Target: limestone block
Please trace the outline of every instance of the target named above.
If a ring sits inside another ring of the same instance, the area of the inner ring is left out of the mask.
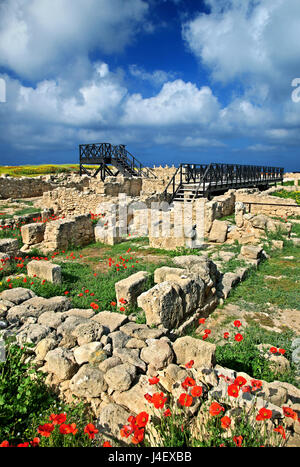
[[[62,282],[61,275],[61,267],[48,261],[38,261],[34,260],[29,262],[27,266],[27,271],[29,276],[31,277],[35,276],[41,279],[44,279],[52,283],[59,284]]]

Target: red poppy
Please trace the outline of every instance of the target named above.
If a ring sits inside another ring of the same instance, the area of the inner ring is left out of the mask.
[[[133,428],[129,425],[124,425],[122,429],[120,431],[121,436],[127,438],[130,436],[133,431]]]
[[[78,431],[78,429],[76,429],[76,424],[74,423],[70,424],[64,424],[60,425],[60,426],[59,430],[61,434],[71,434],[75,435]]]
[[[284,350],[286,349],[279,349],[278,352],[283,355],[286,351]]]
[[[245,385],[247,381],[244,377],[240,376],[239,376],[235,379],[234,384],[240,387],[244,386]]]
[[[100,431],[96,429],[96,427],[91,423],[88,423],[84,429],[84,433],[88,434],[89,439],[94,439],[95,435],[96,434]]]
[[[298,418],[297,413],[289,407],[282,407],[283,412],[286,417],[291,418],[295,420],[299,419]]]
[[[238,320],[235,320],[233,324],[235,324],[233,325],[238,328],[243,325],[242,324],[239,320]]]
[[[243,437],[241,436],[235,436],[234,435],[233,440],[235,443],[237,447],[241,447],[243,439]]]
[[[188,387],[192,387],[195,386],[196,383],[194,379],[189,377],[186,377],[184,381],[182,383],[181,385],[186,391]]]
[[[16,446],[18,447],[29,447],[29,442],[24,442],[26,443],[21,443]]]
[[[0,447],[9,447],[9,442],[6,440],[4,441],[0,444]]]
[[[138,444],[142,442],[144,438],[144,429],[139,429],[135,431],[134,434],[133,439],[132,437],[131,441],[133,444]]]
[[[246,393],[247,392],[251,392],[251,387],[248,385],[246,386],[241,387],[242,392]]]
[[[239,386],[236,385],[236,384],[232,384],[228,386],[228,395],[234,397],[236,397],[237,398],[239,394]]]
[[[192,405],[193,401],[193,397],[188,394],[181,394],[178,400],[178,401],[182,406],[189,407]]]
[[[111,304],[111,306],[116,306],[118,304],[116,302],[112,301]]]
[[[262,408],[259,410],[259,414],[256,416],[256,420],[259,421],[267,419],[271,419],[272,415],[272,411],[266,408]]]
[[[57,414],[51,414],[49,418],[51,422],[55,425],[60,425],[66,421],[67,417],[65,413],[64,413],[56,415]]]
[[[112,446],[109,441],[105,441],[102,446],[105,447],[112,447]]]
[[[206,340],[208,338],[208,334],[204,334],[202,337],[202,340]]]
[[[204,324],[206,320],[204,319],[206,318],[200,318],[199,320],[199,324]]]
[[[159,383],[159,379],[158,377],[155,377],[148,379],[149,384],[151,385],[155,385]]]
[[[254,391],[261,388],[262,386],[262,382],[258,380],[252,379],[254,380],[251,380],[252,391],[253,389]]]
[[[120,307],[120,311],[123,312],[125,311],[125,308],[124,307]]]
[[[149,416],[146,412],[142,412],[138,414],[136,418],[136,423],[139,428],[141,428],[145,427],[148,421],[149,417]]]
[[[151,395],[147,393],[147,394],[144,395],[144,398],[150,403],[152,403],[152,396]]]
[[[40,435],[46,437],[50,437],[50,436],[52,432],[55,428],[54,424],[52,423],[50,424],[39,425],[38,430],[37,430]]]
[[[172,415],[171,412],[170,408],[169,410],[168,408],[164,413],[163,415],[166,417],[168,417]]]
[[[204,329],[204,333],[208,335],[211,334],[211,330],[210,329],[206,329],[205,331]]]
[[[275,347],[271,347],[270,350],[270,352],[274,354],[277,353],[277,348]]]
[[[277,432],[281,434],[283,439],[286,439],[286,436],[285,431],[283,427],[284,426],[279,425],[278,427],[274,429],[274,432]]]
[[[228,339],[229,337],[229,333],[227,332],[225,332],[223,336],[225,338],[223,339]]]
[[[201,386],[194,386],[191,391],[191,395],[194,397],[200,397],[202,394],[203,390]]]
[[[186,366],[184,367],[188,368],[192,368],[192,367],[194,364],[194,360],[192,360],[184,365]]]
[[[36,437],[30,442],[30,444],[32,447],[36,447],[38,446],[40,442],[40,438]]]
[[[230,426],[231,422],[231,419],[227,416],[225,416],[221,418],[221,424],[222,428],[226,429]]]
[[[211,407],[210,405],[209,411],[210,415],[215,416],[220,414],[222,412],[220,411],[225,411],[224,407],[222,407],[219,403],[215,402],[212,402]]]
[[[238,342],[242,341],[243,340],[243,336],[239,333],[235,335],[234,339]]]
[[[156,409],[158,409],[163,408],[167,400],[167,397],[164,397],[164,395],[161,391],[161,393],[157,393],[153,394],[152,399],[151,401]]]

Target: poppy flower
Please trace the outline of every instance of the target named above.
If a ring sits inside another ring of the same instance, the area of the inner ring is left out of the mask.
[[[208,338],[208,334],[204,334],[202,337],[202,340],[206,340]]]
[[[212,402],[211,407],[210,405],[209,411],[210,415],[215,416],[220,414],[222,412],[220,411],[225,411],[224,407],[222,407],[219,403],[215,402]]]
[[[127,438],[132,434],[133,430],[133,428],[129,425],[124,425],[122,429],[120,431],[121,436]]]
[[[252,390],[256,390],[261,388],[262,386],[262,382],[258,380],[253,380],[255,379],[251,380],[251,382]]]
[[[143,428],[135,431],[134,434],[133,439],[132,437],[131,441],[133,444],[138,444],[142,442],[144,438],[144,430]]]
[[[168,417],[172,415],[171,412],[171,411],[172,410],[168,409],[163,413],[164,417]]]
[[[242,324],[239,320],[238,320],[235,320],[233,324],[235,324],[233,325],[238,328],[243,325]]]
[[[52,432],[55,428],[54,424],[52,423],[50,424],[39,425],[38,430],[37,430],[40,435],[46,437],[50,437],[50,436]]]
[[[192,360],[184,365],[186,366],[184,367],[188,368],[192,368],[192,367],[194,364],[194,360]]]
[[[186,378],[182,384],[181,384],[184,389],[187,390],[188,387],[192,387],[195,386],[196,383],[194,379],[189,377],[186,377]]]
[[[277,348],[275,347],[271,347],[270,350],[270,352],[274,354],[277,353]]]
[[[245,385],[247,381],[244,377],[240,376],[239,376],[235,379],[234,384],[240,387],[244,386]]]
[[[266,408],[262,408],[259,410],[259,414],[256,416],[256,420],[259,421],[267,419],[271,419],[272,415],[272,411]]]
[[[100,431],[96,429],[96,427],[91,423],[88,423],[84,429],[84,433],[88,434],[89,439],[94,439],[95,435],[96,434]]]
[[[61,434],[71,434],[75,435],[78,431],[78,429],[76,429],[76,424],[74,423],[70,424],[64,424],[60,425],[60,426],[59,430]]]
[[[105,441],[102,446],[105,447],[112,447],[112,446],[109,441]]]
[[[156,409],[158,409],[163,408],[167,400],[167,397],[164,397],[164,395],[161,391],[161,393],[157,393],[153,394],[152,399],[151,401]]]
[[[111,304],[111,306],[116,306],[118,304],[116,302],[112,301]]]
[[[225,338],[223,339],[228,339],[229,337],[229,333],[227,332],[225,332],[223,336]]]
[[[241,447],[243,439],[243,437],[241,436],[235,436],[234,435],[233,440],[235,443],[237,447]]]
[[[4,441],[0,444],[0,447],[9,447],[9,442],[6,440]]]
[[[278,352],[283,355],[286,351],[284,350],[286,349],[278,349]]]
[[[148,379],[148,381],[150,385],[154,385],[158,384],[159,380],[159,378],[155,377]]]
[[[208,335],[211,334],[211,330],[210,329],[206,329],[205,331],[204,329],[204,333]]]
[[[283,412],[286,417],[291,418],[295,420],[299,419],[298,418],[297,413],[289,407],[282,407]]]
[[[125,308],[124,307],[120,307],[120,311],[123,312],[125,311]]]
[[[150,403],[152,403],[152,396],[151,395],[147,393],[147,394],[144,395],[144,398]]]
[[[142,412],[138,414],[136,418],[136,423],[139,428],[141,428],[145,427],[148,421],[149,417],[149,416],[146,412]]]
[[[181,394],[178,400],[178,401],[182,406],[189,407],[192,405],[193,401],[193,397],[188,394]]]
[[[243,336],[239,333],[235,335],[234,339],[238,342],[242,341],[243,340]]]
[[[283,439],[286,439],[286,436],[285,431],[283,427],[284,426],[279,425],[278,427],[274,429],[274,432],[277,432],[281,434]]]
[[[232,384],[228,386],[228,395],[234,397],[236,397],[237,398],[239,394],[239,386],[236,385],[236,384]]]
[[[40,438],[36,437],[30,442],[30,444],[32,447],[36,447],[38,446],[40,442]]]
[[[230,426],[231,422],[231,419],[227,416],[225,416],[221,418],[221,424],[222,428],[226,429]]]
[[[200,318],[199,320],[199,324],[204,324],[206,320],[204,319],[206,318]]]
[[[26,443],[21,443],[16,446],[18,447],[29,447],[29,442],[24,442]]]
[[[203,390],[201,386],[194,386],[191,391],[191,395],[194,397],[200,397],[202,394]]]
[[[51,414],[49,418],[53,425],[60,425],[66,422],[67,417],[65,413],[64,413],[56,415],[57,414]]]

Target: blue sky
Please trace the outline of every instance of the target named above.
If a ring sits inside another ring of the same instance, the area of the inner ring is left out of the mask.
[[[78,145],[82,143],[103,142],[126,144],[130,152],[147,165],[219,162],[281,166],[290,171],[300,170],[300,104],[294,80],[300,76],[300,0],[0,0],[0,77],[6,86],[6,102],[0,102],[0,165],[78,162]]]

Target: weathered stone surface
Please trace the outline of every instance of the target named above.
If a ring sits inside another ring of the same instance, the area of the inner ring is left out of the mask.
[[[122,392],[116,391],[112,394],[112,397],[115,402],[127,408],[133,414],[137,414],[143,411],[149,412],[149,404],[143,396],[148,393],[153,393],[153,386],[149,385],[148,378],[146,375],[140,375],[138,382],[127,391]]]
[[[187,376],[191,377],[191,372],[175,364],[171,363],[166,368],[162,370],[157,373],[160,380],[160,384],[164,387],[166,391],[171,392],[172,392],[173,386],[173,385],[177,384],[179,385],[184,381]]]
[[[247,258],[254,259],[258,259],[262,254],[263,250],[261,247],[252,245],[243,245],[241,249],[241,255]]]
[[[219,285],[218,290],[223,298],[227,298],[230,293],[231,289],[237,285],[240,281],[240,277],[237,273],[229,272],[223,275],[221,282]]]
[[[176,275],[180,276],[186,272],[185,269],[181,268],[175,268],[164,266],[165,267],[158,268],[155,270],[154,275],[154,281],[157,285],[158,284],[167,280],[167,278],[166,278],[168,274]]]
[[[184,314],[184,304],[180,292],[180,287],[177,285],[170,282],[164,282],[155,286],[147,292],[145,292],[138,297],[138,306],[144,310],[146,317],[146,321],[149,326],[153,325],[157,326],[161,324],[168,329],[172,329],[178,326],[182,322]]]
[[[13,254],[15,251],[15,253],[19,250],[19,246],[18,241],[17,239],[3,238],[5,239],[0,239],[0,252],[4,253],[8,253]]]
[[[227,222],[224,221],[214,220],[212,227],[209,234],[209,241],[212,242],[223,243],[226,241],[227,235],[228,226]]]
[[[122,297],[126,301],[128,305],[132,306],[136,305],[137,301],[137,297],[144,291],[149,275],[149,273],[145,271],[141,271],[132,275],[127,278],[115,283],[115,289],[118,303]]]
[[[212,368],[215,364],[215,354],[216,346],[213,344],[204,342],[198,339],[193,338],[189,336],[185,336],[177,339],[173,345],[173,349],[175,353],[177,361],[177,364],[185,364],[190,361],[194,359],[194,368],[201,367]]]
[[[147,325],[143,324],[139,324],[131,322],[129,322],[121,327],[120,330],[123,333],[133,338],[142,339],[144,340],[149,339],[156,339],[161,337],[164,333],[161,329],[150,329]]]
[[[115,356],[121,359],[123,363],[128,363],[135,366],[145,373],[146,370],[146,365],[144,361],[139,358],[141,352],[137,349],[132,349],[116,348],[118,349],[114,349],[113,356]]]
[[[77,338],[77,341],[80,346],[84,344],[87,344],[94,341],[99,341],[104,333],[104,329],[101,325],[94,321],[90,320],[86,321],[88,322],[84,322],[75,327],[75,329],[71,332],[73,336]]]
[[[111,337],[113,347],[114,349],[118,348],[122,348],[125,347],[130,338],[129,336],[121,331],[116,331],[114,332],[109,334],[110,339]]]
[[[92,342],[85,344],[73,350],[75,361],[80,365],[84,363],[89,363],[90,361],[95,359],[95,355],[98,351],[102,350],[102,346],[103,345],[98,342]]]
[[[27,245],[33,245],[41,243],[44,239],[44,234],[46,226],[46,224],[44,223],[34,223],[30,224],[22,225],[21,230],[21,234],[23,243]]]
[[[95,314],[95,312],[93,310],[89,309],[71,309],[62,313],[62,316],[64,319],[71,316],[76,317],[84,318],[88,319],[93,317]]]
[[[50,311],[49,311],[40,315],[38,319],[38,324],[39,324],[55,329],[62,323],[62,314],[58,312]]]
[[[78,366],[74,358],[73,352],[62,348],[58,348],[49,351],[46,356],[45,359],[47,363],[47,367],[49,372],[55,374],[60,381],[69,380],[75,374],[78,369]]]
[[[37,360],[39,360],[44,361],[46,356],[49,351],[54,349],[57,345],[57,340],[52,336],[47,336],[47,337],[41,340],[37,345],[35,349],[36,356]]]
[[[102,392],[105,392],[108,388],[107,384],[104,379],[104,373],[98,369],[87,364],[82,366],[76,374],[70,381],[70,391],[74,394],[79,397],[86,397],[95,398],[100,396]]]
[[[44,326],[37,324],[28,324],[30,325],[25,325],[22,329],[17,335],[17,339],[18,343],[23,343],[21,344],[28,343],[37,343],[46,337],[50,332],[51,331],[49,327]]]
[[[115,331],[128,321],[128,320],[127,316],[117,313],[107,311],[103,311],[95,315],[92,319],[98,323],[105,328],[105,332],[110,333],[114,332]]]
[[[99,364],[99,369],[104,373],[113,368],[122,364],[122,360],[118,357],[113,356],[113,357],[108,358]]]
[[[2,292],[0,296],[2,301],[3,300],[8,301],[15,305],[18,305],[36,296],[34,292],[29,289],[21,288],[12,288],[14,289],[9,289]]]
[[[61,275],[61,267],[48,261],[38,261],[34,260],[29,262],[27,266],[27,271],[30,278],[35,276],[46,281],[57,284],[61,284],[62,280]]]
[[[81,324],[88,324],[89,320],[85,318],[78,316],[69,316],[71,317],[67,317],[65,321],[57,328],[57,334],[60,335],[72,334],[72,333],[76,328],[78,326]]]
[[[121,437],[120,432],[121,428],[128,423],[128,419],[131,413],[123,407],[119,405],[114,403],[110,403],[105,407],[101,411],[99,417],[97,421],[97,428],[102,435],[106,438],[112,439],[116,438],[123,442],[130,443],[131,438],[130,436],[127,440]]]
[[[131,338],[126,344],[125,347],[131,349],[129,348],[141,349],[148,346],[146,344],[143,339]]]
[[[136,375],[136,367],[132,365],[128,364],[121,364],[110,369],[105,373],[104,378],[108,386],[112,390],[117,390],[121,392],[128,390],[131,386],[134,379]]]
[[[173,352],[170,346],[167,342],[161,340],[155,341],[150,345],[142,349],[139,357],[147,363],[150,364],[152,368],[156,370],[160,370],[164,368],[172,362],[174,358]]]

